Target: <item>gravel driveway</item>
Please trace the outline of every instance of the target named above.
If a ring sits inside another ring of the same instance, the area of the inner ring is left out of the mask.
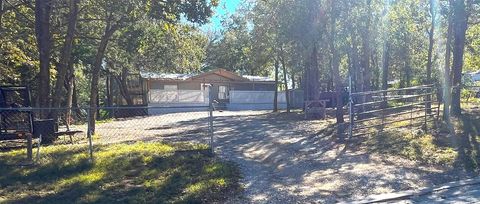
[[[229,202],[234,203],[330,203],[360,199],[373,194],[379,194],[416,189],[461,179],[470,175],[444,167],[434,166],[423,166],[406,159],[370,153],[359,145],[338,143],[331,135],[334,121],[308,121],[303,119],[303,115],[295,113],[289,114],[277,114],[261,111],[253,111],[231,112],[214,112],[214,124],[216,152],[222,158],[239,164],[243,177],[242,181],[245,191],[240,195],[235,195]],[[97,132],[102,143],[138,141],[157,141],[176,142],[180,141],[204,143],[209,143],[207,112],[170,114],[117,121],[97,125]]]
[[[469,176],[449,168],[434,166],[423,166],[409,160],[396,157],[372,154],[353,144],[347,145],[339,143],[327,133],[332,129],[333,121],[307,121],[299,114],[275,114],[264,112],[253,112],[246,115],[233,115],[226,113],[215,114],[215,123],[216,151],[223,158],[237,163],[241,168],[243,176],[244,193],[231,200],[230,203],[331,203],[359,199],[369,195],[387,193],[403,190],[409,190],[443,183]]]

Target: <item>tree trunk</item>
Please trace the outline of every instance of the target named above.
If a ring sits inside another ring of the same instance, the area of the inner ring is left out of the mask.
[[[274,69],[275,74],[274,79],[275,77],[275,85],[273,107],[273,112],[278,112],[278,81],[279,63],[278,58],[275,58],[274,66],[275,70]]]
[[[434,41],[435,25],[436,13],[434,5],[434,0],[430,0],[430,6],[429,11],[430,9],[431,23],[430,28],[428,33],[429,37],[428,60],[427,58],[427,62],[426,79],[425,85],[426,84],[432,83],[432,77],[433,55],[433,51],[435,40]],[[427,102],[426,107],[428,115],[432,112],[431,107],[431,103]],[[430,95],[426,96],[426,101],[431,101],[432,99]]]
[[[331,51],[332,55],[331,63],[332,65],[332,72],[335,92],[336,102],[336,118],[337,124],[343,124],[344,122],[343,99],[343,92],[339,68],[340,64],[338,53],[336,49],[335,43],[336,33],[336,17],[335,1],[333,1],[332,4],[332,16],[331,25],[330,46]]]
[[[358,65],[358,49],[356,43],[355,36],[353,31],[351,31],[352,45],[351,45],[349,54],[350,56],[350,74],[354,83],[353,82],[352,92],[361,92],[362,90],[361,79],[360,81],[358,76],[362,73],[361,72],[360,69]]]
[[[382,90],[388,90],[388,77],[389,73],[390,53],[390,46],[387,39],[385,39],[384,46],[383,45],[382,68]],[[382,97],[383,95],[383,101],[381,105],[383,109],[388,107],[387,95],[387,92],[383,92]]]
[[[464,61],[464,52],[466,37],[466,33],[468,26],[467,22],[468,20],[464,0],[455,0],[453,7],[454,42],[453,53],[453,80],[452,103],[452,108],[451,110],[453,115],[460,116],[461,114],[461,88],[462,72]]]
[[[400,88],[403,88],[410,87],[411,78],[412,78],[411,74],[410,59],[409,46],[408,46],[410,42],[408,37],[405,33],[403,36],[402,43],[403,43],[401,51],[401,56],[403,64],[403,76],[401,77],[400,84]],[[407,93],[411,90],[407,90],[406,93]]]
[[[112,76],[111,78],[112,73],[108,72],[107,71],[106,82],[106,91],[107,101],[107,105],[108,107],[112,107],[113,105],[112,87]]]
[[[388,88],[388,78],[389,72],[390,54],[390,46],[388,42],[385,42],[383,50],[384,50],[382,68],[382,88],[383,90],[387,90]]]
[[[55,86],[55,90],[52,105],[52,107],[57,108],[61,108],[61,102],[65,94],[63,86],[64,85],[69,63],[72,58],[71,57],[73,46],[73,42],[75,34],[77,18],[78,14],[78,6],[79,0],[70,0],[70,9],[68,19],[68,26],[66,35],[60,58],[60,62],[57,68],[57,78]],[[57,119],[57,111],[53,111],[53,118]]]
[[[2,20],[4,8],[3,4],[3,0],[0,0],[0,30],[2,30],[3,26],[2,28],[3,23]]]
[[[66,106],[67,106],[66,117],[67,130],[69,131],[70,129],[70,123],[72,120],[72,106],[73,102],[74,86],[75,76],[73,68],[73,64],[71,61],[69,64],[69,75],[67,78],[67,85],[68,83]]]
[[[445,56],[444,77],[444,82],[443,99],[444,103],[443,114],[444,119],[448,124],[450,121],[450,107],[452,98],[451,97],[451,84],[450,75],[451,51],[452,29],[452,21],[453,20],[449,19],[449,23],[447,31],[446,52]]]
[[[289,90],[288,85],[287,72],[285,59],[284,52],[283,48],[281,46],[281,61],[283,69],[284,86],[285,90],[286,100],[286,107],[287,113],[290,113],[290,109]]]
[[[110,65],[107,64],[106,69],[107,69],[106,78],[106,88],[107,106],[109,107],[113,107],[112,84],[112,74],[109,69]],[[107,110],[109,119],[110,118],[113,118],[114,114],[113,115],[113,110]]]
[[[365,30],[364,29],[363,35],[362,54],[363,54],[362,58],[363,78],[363,91],[370,91],[371,89],[371,85],[372,71],[370,67],[370,55],[371,57],[370,50],[370,37],[371,13],[371,0],[367,0],[367,11],[366,15],[367,15]]]
[[[294,72],[296,71],[292,71],[291,75],[292,89],[293,90],[297,89],[296,88],[295,73]]]
[[[76,115],[81,116],[82,116],[84,112],[82,112],[79,108],[78,99],[78,95],[76,79],[75,75],[74,74],[72,81],[73,85],[72,96],[72,105],[71,107],[76,111]]]
[[[90,102],[89,100],[90,107],[90,113],[89,122],[90,130],[92,135],[95,134],[95,120],[97,117],[97,110],[96,112],[97,107],[98,91],[99,78],[100,70],[102,66],[104,56],[108,42],[111,37],[116,30],[116,28],[111,26],[111,25],[108,21],[104,33],[99,44],[95,58],[92,70],[91,88],[90,93]]]
[[[319,100],[319,77],[318,60],[317,56],[318,52],[316,44],[314,44],[313,47],[310,60],[309,72],[308,72],[306,77],[308,78],[307,84],[308,88],[308,99],[306,100]]]
[[[40,1],[35,1],[35,33],[39,52],[40,70],[38,77],[39,84],[37,93],[38,103],[39,107],[44,108],[49,107],[50,89],[50,64],[51,38],[50,28],[51,2],[50,0],[44,0]],[[43,112],[41,117],[45,117],[45,112]]]
[[[120,77],[115,77],[119,88],[120,88],[121,94],[127,103],[128,106],[133,106],[134,104],[133,100],[130,94],[127,83],[128,77],[129,74],[128,69],[124,68],[123,67],[122,72]]]

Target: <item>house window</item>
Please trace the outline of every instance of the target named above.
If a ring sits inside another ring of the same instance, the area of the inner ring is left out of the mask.
[[[167,91],[174,91],[178,90],[177,85],[164,85],[164,90]]]
[[[229,97],[228,87],[226,86],[219,86],[218,98],[222,100],[228,99]]]

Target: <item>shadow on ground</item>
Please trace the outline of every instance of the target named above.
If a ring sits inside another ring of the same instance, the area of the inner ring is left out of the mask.
[[[226,195],[235,194],[239,189],[237,180],[239,174],[234,164],[218,162],[210,153],[208,149],[190,147],[182,151],[167,145],[156,143],[138,143],[136,144],[121,144],[104,147],[96,147],[95,161],[92,163],[88,161],[88,156],[83,149],[71,147],[67,149],[58,147],[47,150],[51,157],[44,159],[40,165],[31,167],[21,167],[6,165],[5,161],[13,157],[13,153],[0,155],[0,169],[2,173],[0,177],[0,202],[15,203],[187,203],[220,202],[224,200]]]
[[[479,172],[480,168],[480,146],[478,142],[480,134],[480,110],[476,109],[475,110],[467,111],[463,116],[459,118],[460,125],[456,128],[457,136],[455,139],[458,141],[457,143],[459,155],[458,162],[463,165],[466,170]]]
[[[467,172],[450,167],[430,165],[412,161],[401,157],[371,152],[362,139],[353,140],[347,143],[339,142],[335,135],[336,127],[331,120],[325,121],[306,121],[300,113],[264,113],[262,114],[235,116],[217,116],[214,121],[215,127],[215,145],[218,153],[221,157],[239,164],[242,170],[245,192],[243,196],[231,201],[234,202],[264,202],[268,203],[289,202],[325,202],[329,203],[344,200],[359,198],[372,194],[385,193],[402,190],[406,190],[443,183],[472,175]]]

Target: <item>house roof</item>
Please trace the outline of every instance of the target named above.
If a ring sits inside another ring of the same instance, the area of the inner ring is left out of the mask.
[[[274,82],[274,80],[268,77],[256,76],[245,75],[241,76],[233,72],[222,69],[216,69],[211,71],[198,74],[170,74],[166,73],[144,72],[140,72],[140,76],[145,79],[164,80],[169,80],[182,81],[200,79],[206,76],[211,75],[218,75],[234,81],[245,81],[268,82]]]
[[[270,78],[270,77],[255,76],[249,75],[242,75],[242,77],[249,79],[251,81],[256,81],[271,82],[269,81],[274,82],[275,80]]]
[[[176,80],[186,80],[194,76],[193,74],[162,74],[151,72],[140,72],[141,77],[145,79],[157,79]]]
[[[248,81],[248,79],[238,75],[236,73],[222,69],[216,69],[211,71],[199,74],[195,76],[191,77],[191,79],[199,79],[209,75],[218,75],[234,81]]]

